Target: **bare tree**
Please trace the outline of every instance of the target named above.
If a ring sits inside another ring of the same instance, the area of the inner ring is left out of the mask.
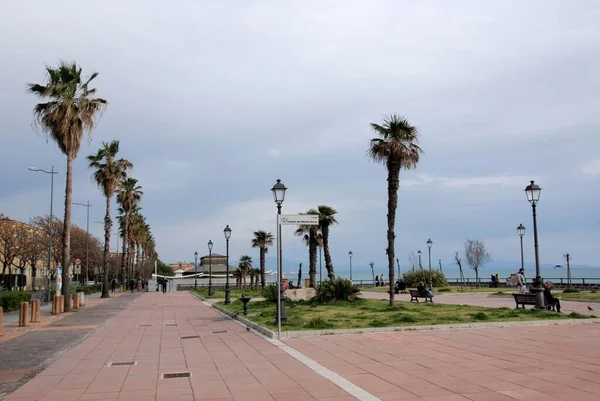
[[[411,251],[411,252],[408,256],[409,263],[412,267],[413,272],[418,264],[418,258],[416,253],[414,252],[416,251]]]
[[[369,264],[369,265],[371,268],[372,272],[373,286],[375,286],[375,280],[374,267],[374,263],[372,260]]]
[[[479,287],[479,269],[481,268],[491,261],[491,254],[485,249],[484,242],[479,240],[467,239],[464,244],[464,256],[468,265],[475,271],[476,275],[476,286]]]
[[[462,267],[462,260],[458,251],[456,251],[455,254],[455,261],[459,268],[460,279],[461,285],[461,290],[464,290],[466,287],[464,275]]]

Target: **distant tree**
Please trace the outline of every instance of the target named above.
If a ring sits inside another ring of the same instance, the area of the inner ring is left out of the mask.
[[[464,256],[467,264],[475,271],[476,275],[476,284],[479,288],[479,269],[483,267],[491,261],[491,254],[487,252],[483,241],[476,240],[470,239],[466,239],[464,245]]]
[[[97,116],[104,110],[107,104],[106,100],[94,97],[96,93],[96,89],[90,87],[91,81],[97,77],[99,73],[92,73],[87,79],[83,77],[81,67],[74,63],[68,63],[61,60],[57,68],[46,67],[47,77],[47,82],[43,84],[28,84],[28,92],[48,102],[37,104],[33,109],[35,122],[49,138],[55,141],[61,151],[67,157],[65,197],[65,211],[63,224],[62,259],[63,270],[62,274],[64,302],[64,308],[66,312],[71,310],[71,304],[69,294],[69,271],[68,267],[71,263],[70,246],[71,213],[72,205],[72,176],[73,162],[76,158],[86,130],[90,136],[95,126]]]
[[[409,263],[410,265],[411,263],[412,270],[415,270],[415,267],[418,266],[418,259],[417,255],[415,251],[411,251],[411,252],[408,257]]]
[[[250,256],[246,255],[242,255],[240,258],[239,263],[239,268],[242,274],[243,285],[244,291],[246,287],[246,277],[252,267],[252,259]]]
[[[456,251],[455,254],[455,261],[459,268],[459,272],[461,285],[461,290],[465,289],[466,287],[464,275],[462,267],[462,260],[458,251]]]
[[[384,119],[383,124],[372,123],[371,127],[378,136],[371,140],[367,154],[373,161],[385,164],[387,171],[387,190],[388,194],[387,211],[387,245],[386,252],[388,259],[389,283],[389,305],[394,306],[394,287],[395,230],[396,213],[398,202],[398,195],[400,171],[416,168],[423,150],[418,146],[419,138],[419,130],[406,119],[400,116],[393,114]]]
[[[160,260],[157,260],[157,273],[158,275],[167,276],[174,276],[174,272],[172,268],[171,267]]]
[[[373,286],[375,286],[375,278],[374,267],[374,263],[372,260],[369,264],[370,267],[372,271],[372,274]]]
[[[273,245],[273,235],[269,232],[258,230],[253,233],[254,236],[251,241],[251,246],[254,248],[259,248],[260,260],[260,271],[261,289],[264,290],[265,286],[265,257],[268,252],[268,246]]]
[[[309,253],[309,274],[310,286],[314,287],[316,282],[317,251],[319,247],[319,241],[318,237],[319,231],[319,226],[315,225],[300,225],[295,232],[295,236],[300,236],[308,247]],[[308,214],[319,215],[318,211],[314,209],[310,209],[305,213]]]
[[[16,222],[0,214],[0,261],[2,264],[2,275],[6,274],[7,268],[9,275],[11,272],[10,268],[13,266],[13,263],[20,253],[19,244],[14,233]]]

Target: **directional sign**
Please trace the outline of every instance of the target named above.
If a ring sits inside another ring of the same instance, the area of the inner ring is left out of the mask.
[[[76,258],[74,261],[74,262],[76,266],[80,266],[82,261],[80,260],[82,259]]]
[[[282,225],[319,225],[319,215],[309,214],[293,214],[295,215],[287,214],[279,215],[279,223]]]

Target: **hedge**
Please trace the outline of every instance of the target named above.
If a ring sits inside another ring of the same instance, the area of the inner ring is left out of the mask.
[[[20,309],[20,302],[31,302],[31,292],[25,291],[6,291],[1,293],[0,294],[0,305],[5,312]]]
[[[407,287],[416,287],[419,282],[423,282],[426,287],[428,286],[430,279],[430,271],[427,269],[419,270],[414,270],[403,273],[403,278],[406,283]],[[437,270],[432,270],[431,272],[433,287],[445,287],[449,285],[443,273]]]

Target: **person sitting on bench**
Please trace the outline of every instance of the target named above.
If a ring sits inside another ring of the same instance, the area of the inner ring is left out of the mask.
[[[419,283],[416,288],[420,297],[430,297],[432,298],[434,296],[432,292],[426,289],[423,283],[424,282],[419,282]]]
[[[553,285],[553,283],[549,281],[547,281],[547,282],[543,284],[544,292],[544,297],[547,308],[549,310],[553,307],[555,307],[557,312],[561,313],[560,312],[561,307],[560,306],[560,302],[559,298],[555,298],[551,293],[551,289]]]
[[[398,294],[399,292],[404,293],[406,289],[406,285],[403,279],[402,280],[401,278],[396,281],[394,289],[395,290],[395,294]]]

